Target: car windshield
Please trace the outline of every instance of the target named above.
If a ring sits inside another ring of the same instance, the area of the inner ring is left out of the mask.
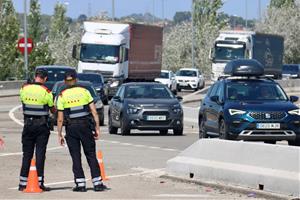
[[[48,77],[47,81],[50,82],[55,82],[64,80],[64,76],[65,72],[74,70],[72,69],[54,69],[44,68],[46,69],[48,73]]]
[[[197,75],[196,71],[190,70],[181,70],[177,72],[176,75],[179,76],[185,76],[192,77],[196,77]]]
[[[246,82],[238,81],[240,82],[231,82],[227,84],[226,89],[226,99],[231,100],[241,101],[246,100],[262,101],[267,100],[284,100],[284,101],[288,100],[287,96],[285,94],[282,89],[278,85],[273,83],[259,82],[255,81],[255,82],[244,81]]]
[[[144,85],[130,85],[125,88],[125,93],[124,97],[127,98],[137,98],[156,99],[169,99],[174,98],[174,97],[171,91],[167,89],[164,85],[154,85],[146,84]]]
[[[240,45],[234,44],[236,45],[222,44],[216,44],[215,49],[214,60],[231,60],[235,59],[244,58],[245,56],[245,49],[243,45],[239,44]]]
[[[105,63],[114,64],[118,62],[119,58],[119,51],[120,47],[118,46],[107,45],[89,44],[82,44],[81,47],[80,57],[80,61],[84,62],[101,63]]]
[[[103,80],[101,75],[93,74],[78,74],[77,76],[79,80],[84,81],[88,81],[94,84],[104,83],[103,82]]]
[[[169,73],[167,72],[162,72],[161,71],[160,76],[159,78],[168,79],[169,77]]]

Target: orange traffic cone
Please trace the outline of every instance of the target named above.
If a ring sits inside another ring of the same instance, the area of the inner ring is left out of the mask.
[[[104,167],[104,165],[102,153],[100,150],[97,152],[97,157],[101,173],[101,177],[103,181],[108,180],[109,180],[107,176],[106,178]]]
[[[41,193],[42,191],[42,189],[40,189],[39,185],[37,172],[36,167],[35,161],[36,160],[32,159],[29,173],[27,185],[25,190],[23,190],[23,192],[28,193]]]

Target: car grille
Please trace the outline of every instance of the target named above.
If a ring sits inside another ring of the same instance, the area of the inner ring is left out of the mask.
[[[286,113],[284,112],[250,112],[249,115],[253,118],[257,120],[279,120],[283,119],[286,115]]]

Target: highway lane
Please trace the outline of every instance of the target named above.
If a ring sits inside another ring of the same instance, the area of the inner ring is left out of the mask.
[[[93,198],[152,199],[235,199],[247,198],[247,195],[239,194],[213,188],[173,181],[168,179],[160,178],[165,172],[166,161],[175,156],[198,139],[196,123],[188,118],[194,119],[191,113],[196,111],[184,109],[188,120],[185,120],[185,130],[183,136],[173,136],[170,130],[170,134],[166,136],[159,136],[157,132],[149,132],[134,131],[132,135],[128,136],[112,135],[108,134],[107,126],[101,127],[101,138],[97,143],[97,149],[101,149],[104,155],[104,160],[106,173],[111,179],[105,183],[111,189],[101,193],[94,193],[93,191],[83,194],[74,193],[70,190],[73,185],[73,176],[71,170],[71,161],[67,147],[58,146],[55,131],[51,134],[48,146],[45,174],[46,183],[52,188],[52,192],[46,192],[40,195],[23,194],[14,190],[18,183],[18,178],[21,162],[21,142],[20,142],[22,127],[14,121],[8,116],[8,112],[13,108],[19,104],[18,97],[10,97],[8,98],[0,98],[0,133],[4,138],[6,143],[4,149],[0,150],[0,179],[2,183],[0,187],[0,199],[9,198],[19,199],[28,198],[39,199],[78,198]],[[22,124],[22,117],[21,110],[17,109],[13,114],[18,122]],[[89,169],[85,158],[83,158],[83,166],[86,174],[86,178],[89,178]],[[88,187],[91,188],[91,182],[87,181]]]

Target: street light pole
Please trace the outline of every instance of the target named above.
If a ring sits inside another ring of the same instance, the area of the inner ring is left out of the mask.
[[[248,27],[248,2],[249,1],[245,0],[245,24],[246,30]]]
[[[27,40],[27,0],[24,0],[24,41],[25,45],[24,52],[24,59],[25,75],[25,80],[28,80],[29,76],[28,78],[28,57]]]
[[[192,0],[192,15],[191,13],[192,21],[192,66],[193,68],[197,67],[195,65],[195,35],[194,20],[194,0]]]
[[[115,19],[115,2],[116,1],[112,0],[112,21],[116,20]]]

